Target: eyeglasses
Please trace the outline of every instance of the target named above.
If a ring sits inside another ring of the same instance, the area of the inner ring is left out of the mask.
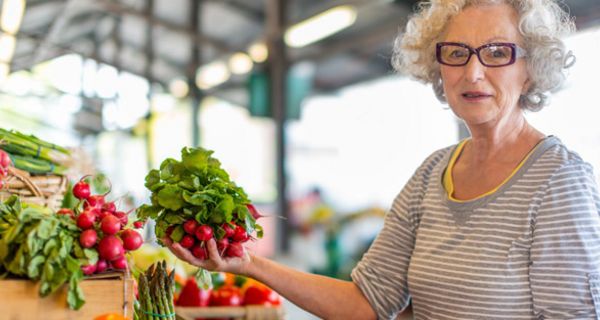
[[[469,61],[471,56],[475,54],[478,58],[482,65],[489,67],[500,67],[509,65],[514,63],[516,59],[526,55],[526,51],[520,47],[513,43],[491,43],[483,45],[477,48],[473,48],[463,43],[449,42],[440,42],[436,44],[436,55],[437,61],[441,64],[451,66],[465,66]]]

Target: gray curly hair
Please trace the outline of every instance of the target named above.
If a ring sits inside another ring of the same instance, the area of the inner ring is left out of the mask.
[[[547,104],[549,93],[561,87],[566,77],[563,70],[573,65],[575,58],[571,51],[567,51],[561,38],[575,31],[574,23],[567,13],[552,0],[431,0],[420,4],[416,14],[409,19],[404,33],[400,33],[395,41],[392,65],[397,71],[406,73],[420,81],[432,84],[435,93],[440,101],[446,102],[444,94],[440,71],[440,66],[435,57],[435,44],[440,41],[449,20],[467,6],[489,4],[506,3],[512,6],[517,11],[520,18],[518,28],[523,38],[527,55],[526,61],[531,83],[527,93],[520,98],[519,103],[521,108],[533,111],[537,111]]]

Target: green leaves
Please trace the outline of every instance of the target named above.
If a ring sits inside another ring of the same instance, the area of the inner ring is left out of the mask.
[[[167,185],[158,192],[158,197],[157,197],[159,205],[165,208],[175,211],[180,209],[184,205],[184,201],[182,195],[182,189],[174,185]]]
[[[13,196],[3,203],[0,203],[0,245],[0,273],[5,276],[7,272],[14,275],[40,281],[40,295],[45,296],[54,292],[66,283],[69,282],[68,303],[72,309],[79,309],[84,303],[83,295],[79,289],[78,284],[82,277],[80,260],[95,263],[98,257],[96,252],[88,249],[82,250],[77,241],[80,232],[73,220],[67,217],[53,214],[46,208],[33,205],[22,205],[17,197]]]
[[[186,147],[181,150],[182,163],[188,171],[199,176],[205,176],[208,168],[209,163],[209,159],[213,151],[209,151],[201,148],[190,148]]]

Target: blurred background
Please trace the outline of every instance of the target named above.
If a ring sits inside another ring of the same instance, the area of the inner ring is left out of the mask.
[[[212,150],[236,183],[242,187],[266,217],[259,221],[265,228],[265,238],[252,246],[255,252],[304,270],[345,279],[382,226],[382,217],[396,195],[426,156],[467,136],[467,132],[447,107],[435,99],[432,89],[393,71],[390,65],[393,40],[419,2],[412,0],[357,0],[351,1],[273,0],[0,0],[0,128],[18,130],[76,150],[80,166],[91,172],[102,172],[111,180],[114,194],[127,196],[135,207],[150,201],[143,177],[168,157],[179,158],[183,146],[201,146]],[[530,121],[545,133],[556,135],[592,165],[600,169],[600,103],[597,98],[600,66],[596,47],[600,40],[600,2],[596,0],[563,0],[579,30],[565,41],[578,58],[564,89],[554,94],[550,106],[537,113],[526,114]],[[314,318],[288,305],[292,320]]]

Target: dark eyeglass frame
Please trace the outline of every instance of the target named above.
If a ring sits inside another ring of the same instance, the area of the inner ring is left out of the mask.
[[[439,63],[444,65],[451,66],[462,66],[467,65],[473,55],[476,55],[478,59],[481,64],[487,67],[501,67],[513,64],[516,60],[518,58],[526,56],[526,51],[514,43],[502,42],[489,43],[481,46],[477,48],[473,48],[463,43],[453,42],[437,42],[436,45],[436,58]],[[487,64],[481,59],[480,52],[481,50],[493,46],[503,46],[511,48],[511,55],[510,59],[507,63],[499,65],[491,65]],[[458,46],[469,50],[469,55],[464,63],[456,64],[451,64],[443,62],[441,56],[441,51],[443,46],[447,45]]]

